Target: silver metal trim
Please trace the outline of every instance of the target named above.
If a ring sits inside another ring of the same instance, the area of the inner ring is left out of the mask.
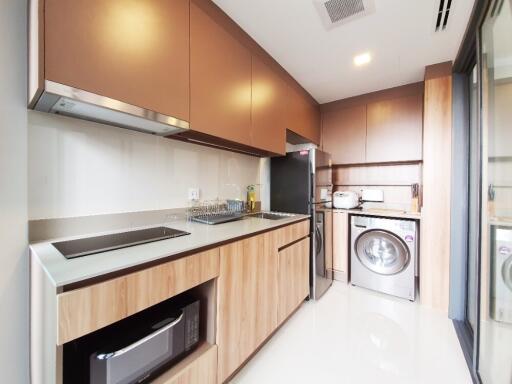
[[[48,101],[49,97],[52,101],[62,97],[68,98],[77,102],[81,102],[102,108],[151,121],[168,126],[173,127],[180,131],[189,129],[190,127],[188,122],[177,118],[146,109],[137,106],[79,89],[51,81],[46,80],[44,83],[45,87],[43,94],[39,99],[35,107],[36,110],[50,113],[54,103]],[[109,123],[108,121],[100,120],[101,123]],[[94,115],[89,118],[94,121]],[[168,135],[169,131],[164,134]],[[130,126],[131,129],[136,128]],[[59,98],[55,99],[56,95]]]
[[[95,357],[100,360],[106,360],[117,357],[121,356],[126,353],[134,349],[148,341],[165,332],[176,325],[182,320],[184,316],[184,312],[182,311],[181,315],[176,319],[172,322],[158,330],[143,338],[133,343],[126,347],[111,353],[100,354]]]
[[[41,0],[29,0],[28,7],[28,79],[27,83],[28,101],[28,107],[33,108],[43,91],[44,83],[43,79],[44,67],[43,53],[44,49],[44,32],[42,29],[40,18],[44,7]]]

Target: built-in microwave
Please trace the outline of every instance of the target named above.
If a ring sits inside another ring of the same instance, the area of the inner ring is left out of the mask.
[[[174,363],[188,353],[192,351],[199,342],[200,332],[200,300],[182,300],[165,302],[91,334],[66,344],[64,348],[64,380],[64,384],[124,384],[147,383],[166,370]]]

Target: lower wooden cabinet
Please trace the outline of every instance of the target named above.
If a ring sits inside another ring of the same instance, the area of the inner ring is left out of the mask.
[[[235,371],[271,333],[277,326],[277,266],[276,257],[272,249],[274,232],[270,232],[253,237],[224,246],[220,248],[220,273],[218,281],[217,342],[219,348],[218,365],[218,382],[221,383]]]
[[[218,282],[217,321],[218,369],[218,383],[222,383],[236,371],[301,303],[309,293],[309,221],[305,221],[220,247],[220,266]]]
[[[62,293],[57,296],[58,334],[57,344],[60,345],[95,331],[159,303],[218,276],[219,270],[219,249],[215,248],[207,251],[185,257],[92,285]]]
[[[279,274],[278,272],[279,286],[278,319],[279,323],[283,322],[304,300],[309,294],[309,255],[310,239],[308,237],[283,249],[278,253],[279,265]]]
[[[190,355],[166,372],[153,381],[152,384],[213,384],[217,383],[217,346],[206,343],[204,343]]]
[[[335,212],[333,214],[333,262],[334,278],[339,281],[348,282],[348,271],[350,243],[349,230],[349,214],[345,212]]]

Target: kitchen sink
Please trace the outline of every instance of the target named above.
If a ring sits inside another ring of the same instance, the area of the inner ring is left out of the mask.
[[[278,220],[288,218],[295,216],[296,215],[283,213],[269,212],[260,212],[258,213],[250,214],[246,215],[246,217],[253,218],[257,218],[274,220]]]

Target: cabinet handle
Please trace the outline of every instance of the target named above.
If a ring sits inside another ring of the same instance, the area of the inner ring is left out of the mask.
[[[159,335],[163,333],[177,325],[183,319],[184,315],[183,310],[180,316],[172,322],[158,330],[139,340],[133,343],[126,347],[113,352],[103,354],[99,354],[96,358],[100,360],[106,360],[117,357],[121,356]]]

